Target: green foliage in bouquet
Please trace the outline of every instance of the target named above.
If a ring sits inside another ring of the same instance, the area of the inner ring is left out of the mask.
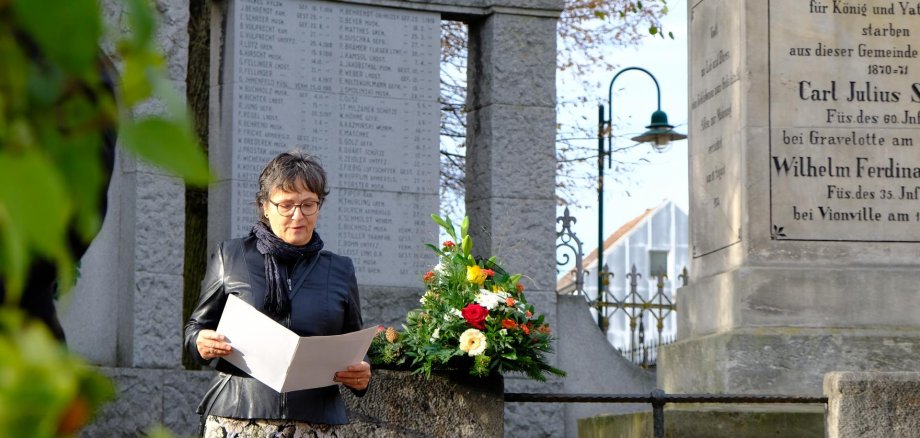
[[[546,381],[546,374],[565,375],[563,371],[548,364],[545,355],[551,351],[551,332],[542,315],[535,314],[533,306],[526,302],[520,274],[510,275],[497,264],[495,257],[479,261],[471,255],[472,241],[468,233],[468,218],[463,220],[458,233],[451,221],[432,214],[433,219],[443,228],[451,239],[438,246],[427,245],[439,255],[439,263],[422,277],[427,291],[420,300],[422,306],[409,312],[402,331],[381,328],[371,345],[370,355],[373,366],[402,367],[430,376],[433,371],[468,371],[471,375],[480,377],[508,372],[520,372],[535,380]]]

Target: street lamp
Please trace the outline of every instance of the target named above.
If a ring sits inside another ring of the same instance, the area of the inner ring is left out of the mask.
[[[604,187],[603,181],[604,171],[603,161],[606,155],[608,161],[607,166],[611,168],[612,162],[612,92],[614,83],[619,76],[628,71],[635,70],[643,72],[649,76],[655,84],[657,95],[657,110],[652,113],[650,125],[646,126],[647,131],[631,139],[639,143],[650,142],[657,152],[664,152],[669,142],[685,139],[686,135],[674,131],[674,126],[669,124],[666,113],[661,110],[661,96],[660,89],[657,79],[646,69],[639,67],[628,67],[619,71],[609,83],[607,104],[610,112],[605,115],[605,108],[603,104],[599,104],[598,119],[598,221],[597,298],[596,302],[599,328],[606,333],[604,309],[606,305],[604,287],[609,275],[606,264],[603,264],[603,248],[604,236],[603,231],[604,199],[603,195]],[[606,134],[607,145],[605,148],[605,135]]]

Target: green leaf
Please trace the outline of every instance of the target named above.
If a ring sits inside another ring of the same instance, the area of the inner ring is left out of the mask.
[[[126,106],[130,107],[135,105],[150,97],[153,92],[153,86],[149,76],[150,69],[154,68],[157,64],[150,65],[154,62],[160,63],[154,55],[147,56],[131,53],[123,55],[123,65],[121,77],[121,81],[119,81],[121,99]]]
[[[38,46],[45,58],[69,72],[85,78],[92,74],[99,49],[99,40],[102,34],[101,14],[96,0],[69,0],[65,1],[45,0],[13,0],[12,7],[15,19]]]
[[[26,248],[33,248],[40,254],[64,263],[63,270],[70,266],[64,245],[67,227],[73,212],[72,200],[67,196],[63,179],[56,169],[53,163],[42,154],[34,152],[14,155],[0,152],[0,226],[4,232],[3,240],[4,262],[10,264],[4,267],[13,278],[9,281],[18,286],[19,276],[24,270],[29,252]]]
[[[449,219],[445,220],[437,215],[432,213],[431,218],[442,228],[443,228],[452,239],[457,240],[457,239],[453,225],[449,221]]]
[[[443,255],[442,251],[437,247],[435,245],[426,243],[425,246],[433,250],[433,251],[439,255]]]
[[[149,429],[145,436],[149,438],[172,438],[173,436],[170,430],[161,425],[156,425]]]
[[[171,120],[182,125],[186,129],[192,133],[192,126],[187,111],[187,103],[185,97],[182,95],[173,87],[171,82],[162,74],[156,74],[152,79],[154,82],[154,94],[157,98],[161,99],[165,106],[166,113],[170,115]]]
[[[43,69],[39,69],[34,63],[28,63],[29,71],[27,81],[28,91],[28,95],[31,100],[30,105],[36,105],[42,108],[52,107],[60,97],[62,90],[65,77],[60,70],[43,71]]]
[[[649,31],[650,34],[652,35],[656,35],[658,32],[658,28],[655,26],[650,26]]]
[[[462,244],[462,253],[466,255],[470,255],[473,244],[472,240],[469,235],[463,237]]]
[[[27,257],[27,244],[22,230],[18,228],[5,204],[0,200],[0,271],[5,277],[5,286],[8,293],[6,298],[7,302],[18,302],[20,294],[24,286],[25,281]]]
[[[130,42],[138,49],[145,49],[152,44],[156,23],[151,6],[148,0],[121,0],[127,5],[127,14],[129,21],[129,28],[131,32]]]
[[[192,131],[182,124],[157,116],[153,116],[123,124],[120,134],[123,144],[151,163],[161,167],[185,179],[188,183],[198,185],[205,185],[209,182],[210,176],[206,157],[199,147]]]
[[[100,156],[100,146],[102,142],[102,136],[94,131],[82,136],[68,138],[60,150],[55,161],[61,172],[75,205],[75,227],[78,235],[88,242],[98,231],[101,226],[101,219],[98,208],[101,197],[106,196],[106,189],[102,164],[99,159],[87,159]]]
[[[61,250],[60,244],[63,240],[73,209],[72,200],[67,196],[63,179],[52,162],[36,152],[14,156],[9,154],[0,154],[0,198],[7,206],[15,223],[20,224],[27,240],[33,242],[39,251],[47,255],[52,255]]]

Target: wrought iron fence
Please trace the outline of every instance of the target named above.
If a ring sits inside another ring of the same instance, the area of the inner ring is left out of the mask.
[[[573,288],[561,292],[582,296],[595,311],[599,327],[607,334],[610,320],[620,312],[624,314],[628,322],[629,332],[629,347],[617,349],[634,363],[644,368],[654,367],[657,361],[657,351],[659,346],[673,342],[673,338],[664,336],[665,323],[676,315],[676,302],[666,291],[668,277],[666,273],[660,273],[656,278],[655,292],[646,297],[639,290],[639,282],[642,275],[634,264],[626,276],[629,280],[629,287],[622,298],[618,298],[610,289],[610,282],[614,275],[605,264],[597,275],[601,277],[602,290],[592,299],[585,289],[584,277],[588,272],[584,266],[583,245],[570,226],[578,221],[566,208],[563,215],[556,220],[562,224],[562,228],[557,234],[557,265],[561,266],[568,265],[574,256],[574,268],[570,271],[573,278]],[[646,319],[655,324],[655,337],[651,339],[647,336]],[[686,286],[688,275],[685,267],[679,277],[682,286]],[[603,254],[598,254],[598,263],[603,259]]]
[[[556,220],[562,223],[562,228],[557,234],[557,264],[561,266],[571,263],[573,256],[575,266],[572,270],[573,288],[559,292],[580,295],[597,311],[601,321],[606,321],[617,312],[623,312],[628,318],[631,339],[637,341],[629,349],[620,350],[622,354],[633,362],[644,367],[653,367],[657,361],[657,350],[659,346],[668,344],[675,339],[663,337],[665,321],[676,316],[676,301],[666,293],[667,274],[657,275],[656,292],[646,299],[637,289],[641,275],[634,264],[627,276],[630,280],[628,290],[623,298],[617,298],[608,288],[613,275],[605,264],[599,274],[603,279],[603,290],[593,300],[586,291],[584,279],[588,271],[583,266],[583,245],[570,226],[577,221],[566,208],[564,214]],[[648,394],[558,394],[536,393],[504,393],[505,402],[570,403],[647,403],[652,405],[654,437],[661,438],[665,436],[664,406],[669,403],[756,404],[827,404],[827,397],[807,397],[784,395],[722,394],[666,394],[662,389],[657,389]],[[646,319],[654,320],[657,339],[646,340]],[[688,271],[685,267],[679,277],[682,287],[687,285]],[[604,258],[598,254],[598,262]],[[607,326],[602,327],[606,334]]]

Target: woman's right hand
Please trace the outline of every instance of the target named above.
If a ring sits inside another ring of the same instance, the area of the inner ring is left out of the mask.
[[[232,352],[232,348],[230,344],[226,342],[226,338],[222,335],[213,330],[207,329],[203,329],[198,334],[196,340],[196,346],[199,354],[203,359],[208,360],[228,355]]]

